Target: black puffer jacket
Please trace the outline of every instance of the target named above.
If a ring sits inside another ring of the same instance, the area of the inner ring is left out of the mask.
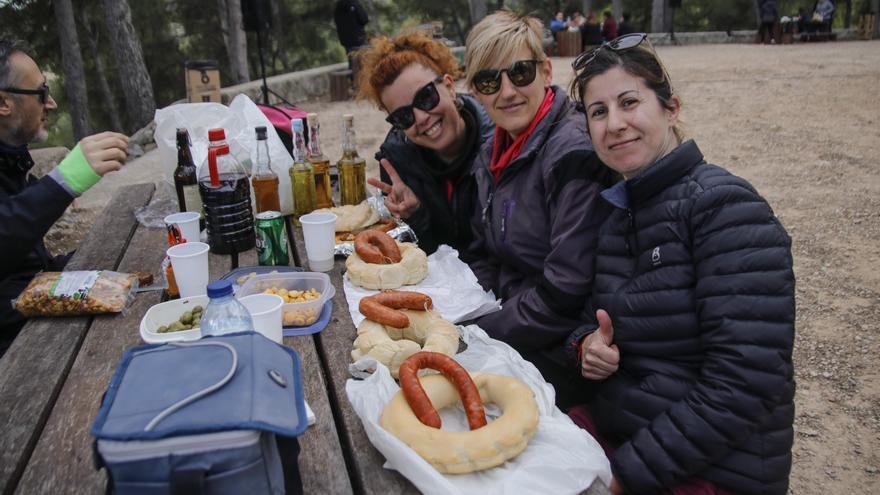
[[[27,174],[34,163],[26,149],[12,149],[0,143],[0,332],[12,331],[20,326],[25,317],[13,309],[10,300],[18,296],[37,272],[45,270],[60,270],[67,260],[67,256],[51,257],[43,242],[43,237],[64,212],[75,197],[58,183],[56,179],[48,175],[35,181]]]
[[[786,494],[791,463],[794,384],[792,358],[795,311],[794,287],[790,239],[764,199],[744,180],[705,162],[697,146],[689,140],[639,175],[602,193],[616,208],[600,230],[592,305],[609,311],[621,360],[619,370],[599,385],[589,407],[601,434],[621,443],[611,460],[614,474],[630,493],[649,494],[696,476],[741,494]],[[573,334],[572,343],[596,327],[591,323]]]
[[[419,240],[419,246],[429,254],[435,252],[439,244],[447,244],[458,250],[461,258],[469,262],[467,249],[473,238],[470,223],[477,200],[473,163],[484,142],[491,138],[495,126],[481,105],[471,96],[459,94],[462,104],[461,113],[467,124],[468,139],[470,146],[457,162],[463,170],[454,185],[451,202],[447,196],[447,176],[435,169],[443,165],[433,167],[428,164],[439,162],[433,151],[419,146],[408,140],[402,130],[391,129],[375,157],[377,161],[386,158],[393,165],[405,184],[411,188],[420,201],[421,206],[406,222],[412,227]],[[389,184],[390,180],[384,169],[380,168],[380,179]]]

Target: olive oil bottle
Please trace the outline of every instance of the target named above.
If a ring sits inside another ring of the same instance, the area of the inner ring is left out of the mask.
[[[298,217],[311,212],[315,209],[315,185],[314,172],[312,166],[307,159],[304,138],[304,127],[302,119],[292,119],[293,139],[293,151],[294,165],[290,168],[291,184],[293,194],[295,222],[299,224]]]
[[[353,121],[353,115],[346,113],[343,117],[342,147],[343,155],[337,164],[339,177],[340,201],[342,205],[357,205],[366,199],[366,161],[358,155],[356,147],[356,138]]]
[[[333,206],[329,164],[329,159],[322,153],[320,143],[320,126],[317,113],[308,113],[307,118],[309,137],[309,161],[313,168],[315,181],[316,197],[316,208],[328,208]]]

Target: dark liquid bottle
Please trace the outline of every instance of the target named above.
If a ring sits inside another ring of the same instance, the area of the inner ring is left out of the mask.
[[[188,211],[192,212],[196,212],[200,214],[200,227],[204,228],[204,222],[202,208],[202,202],[199,194],[198,185],[197,170],[194,164],[191,153],[188,131],[184,128],[177,128],[176,141],[178,153],[178,163],[173,175],[173,178],[178,200],[179,211],[184,212]]]
[[[229,147],[225,141],[225,132],[221,129],[210,129],[209,134],[210,145],[207,162],[200,168],[199,179],[199,189],[205,214],[208,242],[213,253],[224,254],[246,251],[255,247],[255,235],[253,218],[251,207],[250,186],[246,172],[229,152]]]

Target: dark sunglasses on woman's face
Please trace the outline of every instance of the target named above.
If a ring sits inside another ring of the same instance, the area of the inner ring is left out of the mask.
[[[640,45],[647,37],[647,33],[632,33],[618,37],[595,48],[580,54],[572,63],[572,68],[576,71],[581,70],[593,61],[601,50],[608,49],[615,51],[620,51],[630,49]]]
[[[511,83],[518,87],[523,87],[532,83],[536,79],[537,65],[541,62],[538,60],[523,60],[514,62],[511,66],[506,69],[487,69],[477,72],[473,79],[473,86],[479,92],[485,95],[490,95],[499,91],[501,87],[501,77],[502,73],[507,73],[507,76]]]
[[[39,88],[35,89],[25,89],[13,87],[9,87],[0,89],[0,91],[4,91],[10,93],[17,94],[21,94],[38,95],[41,104],[45,105],[48,99],[49,95],[49,86],[44,82]]]
[[[431,111],[439,104],[440,96],[435,85],[443,81],[443,77],[438,77],[421,88],[414,95],[412,104],[398,108],[392,112],[386,117],[386,121],[396,128],[403,130],[410,128],[415,122],[414,108],[424,111]]]

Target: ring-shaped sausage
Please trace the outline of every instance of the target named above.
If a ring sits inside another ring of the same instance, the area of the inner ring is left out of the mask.
[[[422,281],[427,275],[427,254],[412,243],[396,243],[401,253],[401,263],[383,265],[368,263],[361,259],[356,252],[351,254],[346,261],[347,275],[352,283],[357,286],[369,289],[395,289],[403,286],[416,284]]]
[[[357,331],[357,336],[353,343],[351,356],[354,361],[365,355],[369,355],[387,367],[396,380],[400,365],[410,356],[422,350],[441,353],[451,356],[458,351],[459,332],[456,326],[445,320],[436,311],[418,311],[405,309],[400,311],[409,319],[410,325],[402,329],[388,326],[366,319],[359,324]]]
[[[361,259],[367,263],[384,265],[398,263],[401,261],[401,253],[395,240],[385,232],[374,230],[364,230],[356,235],[354,242],[354,247],[355,251]]]
[[[502,415],[482,428],[469,431],[444,431],[422,424],[408,404],[400,390],[384,408],[380,420],[381,426],[406,444],[441,473],[459,474],[482,470],[497,466],[521,453],[536,432],[539,418],[538,406],[531,389],[520,381],[508,376],[473,372],[471,375],[484,403],[495,403],[502,411]],[[459,396],[455,387],[443,375],[429,375],[421,378],[421,383],[435,408],[441,409],[459,403]]]
[[[415,414],[424,425],[440,429],[441,425],[441,419],[438,413],[427,396],[419,381],[418,374],[419,370],[427,368],[441,372],[457,389],[466,414],[470,431],[486,426],[487,423],[482,401],[474,383],[466,369],[452,358],[444,354],[422,351],[411,356],[399,367],[399,378],[400,386],[408,403]]]

